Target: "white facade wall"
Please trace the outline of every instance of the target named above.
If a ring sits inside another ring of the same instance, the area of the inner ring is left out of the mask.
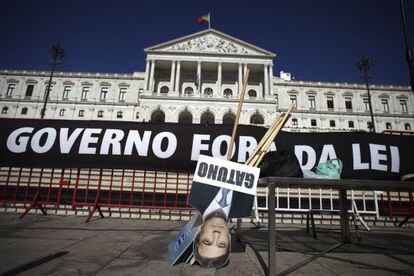
[[[212,29],[207,30],[145,49],[147,56],[146,71],[129,74],[112,74],[65,72],[55,72],[51,88],[45,119],[92,120],[111,120],[143,122],[151,121],[152,114],[162,111],[165,116],[164,122],[178,122],[181,112],[189,112],[192,116],[192,124],[200,123],[202,114],[208,112],[214,115],[214,123],[221,124],[225,115],[230,112],[235,115],[246,69],[251,70],[240,120],[240,124],[249,124],[253,115],[260,115],[263,119],[263,125],[269,126],[281,112],[285,112],[291,104],[291,97],[295,96],[297,105],[285,127],[287,131],[368,131],[367,123],[371,120],[364,103],[367,94],[366,85],[343,83],[309,82],[292,80],[289,73],[281,72],[281,78],[274,76],[273,71],[274,54]],[[50,72],[2,70],[0,74],[0,118],[40,118]],[[405,130],[414,129],[414,101],[413,94],[409,87],[371,85],[371,95],[377,133],[385,130],[388,126],[395,130]],[[35,85],[31,97],[25,96],[28,85]],[[7,95],[9,84],[14,84],[15,88],[12,95]],[[352,109],[347,109],[345,103],[348,97],[352,102]],[[328,108],[327,101],[328,97],[333,98],[333,108]],[[193,95],[186,95],[185,90],[188,86],[193,89]],[[224,96],[225,89],[231,89],[233,96]],[[204,95],[205,88],[212,89],[212,95]],[[315,107],[311,108],[309,98],[315,98]],[[85,87],[90,88],[86,98],[82,95]],[[248,95],[249,90],[255,90],[256,98]],[[163,86],[168,88],[168,93],[160,93]],[[68,95],[64,97],[65,86],[70,88]],[[406,102],[406,111],[402,111],[401,102]],[[201,93],[198,91],[198,76],[200,76]],[[384,110],[383,101],[388,102],[388,110]],[[120,98],[120,90],[125,91],[124,99]],[[107,91],[105,98],[102,98],[102,88]]]

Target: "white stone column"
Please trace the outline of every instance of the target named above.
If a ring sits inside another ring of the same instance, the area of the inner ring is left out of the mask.
[[[155,60],[152,60],[151,62],[151,66],[149,82],[149,89],[151,92],[152,93],[156,92],[154,90],[153,92],[154,86],[154,80],[155,64]]]
[[[269,75],[268,66],[266,63],[264,66],[264,92],[263,90],[262,96],[264,97],[269,94]]]
[[[170,83],[170,89],[172,93],[174,90],[174,84],[175,68],[175,62],[173,59],[171,67]]]
[[[243,64],[239,63],[238,70],[238,94],[242,94],[241,93],[243,82],[243,78],[242,65]]]
[[[196,78],[197,78],[196,82],[200,81],[200,83],[198,85],[197,90],[198,88],[197,94],[198,92],[200,96],[201,94],[201,61],[198,61],[197,68],[197,74]]]
[[[271,63],[269,66],[269,96],[272,96],[273,94],[273,66]]]
[[[146,61],[145,79],[144,80],[144,90],[147,91],[149,89],[148,86],[149,73],[150,69],[150,61],[148,58]]]
[[[220,62],[218,62],[218,66],[217,83],[217,91],[218,95],[222,95],[221,89],[222,83],[222,63]]]
[[[175,88],[174,90],[179,93],[180,78],[181,62],[182,61],[177,61],[177,67],[175,81]]]

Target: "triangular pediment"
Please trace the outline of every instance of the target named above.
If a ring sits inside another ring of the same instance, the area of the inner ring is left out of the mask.
[[[150,47],[145,49],[145,52],[150,53],[155,53],[200,54],[228,55],[247,56],[254,56],[274,58],[275,54],[248,43],[225,34],[213,29],[210,29],[176,39]]]

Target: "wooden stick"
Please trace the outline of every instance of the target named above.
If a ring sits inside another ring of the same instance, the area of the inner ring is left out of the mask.
[[[257,163],[251,164],[254,166],[258,166],[260,163],[271,144],[274,140],[277,135],[284,126],[288,119],[289,119],[292,108],[293,110],[294,105],[293,103],[283,117],[282,121],[281,122],[277,127],[276,129],[269,138],[265,144],[262,149],[259,157],[256,162]]]
[[[231,140],[229,145],[229,149],[227,159],[230,160],[231,160],[232,152],[235,138],[237,130],[239,119],[244,98],[247,84],[248,80],[249,73],[249,69],[247,69],[246,72],[244,79],[243,87],[242,88],[242,92],[239,101],[236,117],[234,122]]]
[[[276,118],[271,126],[267,131],[258,144],[253,152],[245,163],[247,165],[249,165],[254,157],[260,150],[271,134],[276,128],[277,126],[280,122],[282,118],[280,116]]]

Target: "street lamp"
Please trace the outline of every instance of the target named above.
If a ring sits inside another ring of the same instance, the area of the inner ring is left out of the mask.
[[[45,118],[45,114],[48,98],[50,93],[52,81],[53,76],[56,65],[59,64],[62,58],[65,57],[66,53],[64,49],[62,48],[60,44],[55,44],[50,47],[49,46],[48,52],[52,54],[52,59],[50,63],[52,66],[51,72],[48,84],[46,90],[44,99],[44,103],[43,107],[41,111],[41,119]]]
[[[369,107],[371,120],[370,128],[371,132],[376,132],[375,127],[373,112],[371,98],[368,80],[372,77],[368,76],[368,71],[374,64],[373,60],[369,58],[362,57],[360,61],[356,64],[357,69],[362,73],[361,78],[365,80],[366,88],[367,88],[368,100]]]
[[[410,77],[411,85],[412,92],[414,93],[414,61],[409,42],[408,32],[407,30],[405,14],[404,9],[403,0],[400,0],[400,5],[402,20],[403,23],[404,37],[406,49],[406,58],[409,68]]]

